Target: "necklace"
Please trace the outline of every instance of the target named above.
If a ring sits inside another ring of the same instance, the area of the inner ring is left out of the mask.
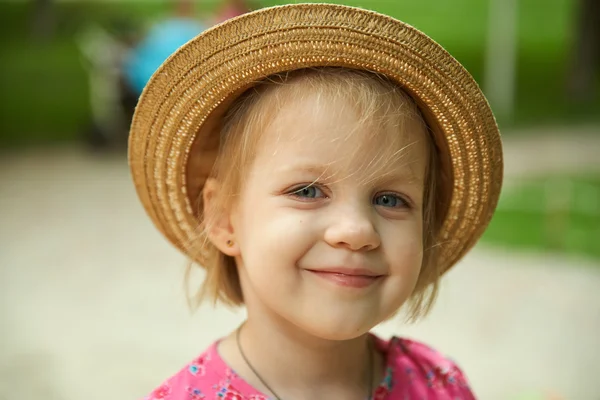
[[[249,361],[244,352],[242,348],[240,340],[240,336],[241,326],[236,330],[236,341],[238,350],[244,361],[254,374],[260,381],[271,393],[274,396],[275,400],[283,400],[276,393],[265,381]],[[367,396],[367,400],[372,400],[373,384],[373,346],[372,341],[369,337],[368,342],[368,381],[369,383]]]

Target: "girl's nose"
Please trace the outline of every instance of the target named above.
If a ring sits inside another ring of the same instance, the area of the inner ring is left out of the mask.
[[[380,236],[376,229],[372,220],[372,216],[369,209],[359,209],[358,207],[353,209],[345,208],[332,217],[332,222],[327,228],[324,235],[324,239],[331,247],[341,247],[349,249],[353,251],[370,251],[380,246]]]

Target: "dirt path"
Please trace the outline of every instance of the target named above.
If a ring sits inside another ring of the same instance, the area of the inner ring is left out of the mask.
[[[524,131],[516,133],[512,132],[505,139],[503,144],[505,156],[505,173],[507,179],[517,179],[523,176],[562,172],[586,172],[593,171],[600,172],[600,158],[597,154],[600,150],[600,127],[585,126],[576,128],[536,128],[536,131]]]

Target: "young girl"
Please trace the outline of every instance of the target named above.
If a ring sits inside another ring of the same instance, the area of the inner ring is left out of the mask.
[[[207,271],[196,300],[208,299],[247,308],[248,320],[228,336],[220,339],[150,394],[146,399],[283,399],[287,400],[324,399],[474,399],[464,375],[454,363],[422,343],[400,338],[385,341],[369,333],[372,328],[404,310],[413,320],[425,314],[433,303],[440,277],[473,246],[489,222],[497,201],[502,178],[502,158],[498,129],[485,99],[469,74],[437,44],[415,29],[389,17],[350,7],[313,4],[278,7],[251,13],[211,29],[184,46],[161,67],[144,91],[136,112],[130,137],[130,162],[137,191],[150,217],[167,238]]]

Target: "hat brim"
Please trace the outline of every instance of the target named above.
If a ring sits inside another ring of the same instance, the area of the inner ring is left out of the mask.
[[[129,162],[136,190],[147,212],[159,230],[184,253],[197,232],[200,216],[195,204],[215,158],[219,138],[214,131],[224,110],[243,91],[269,75],[302,68],[325,66],[347,67],[381,73],[400,84],[417,102],[433,132],[436,144],[440,151],[446,184],[445,216],[439,238],[441,244],[440,267],[444,272],[457,262],[478,240],[487,226],[497,205],[503,176],[502,151],[498,127],[485,97],[469,73],[437,43],[413,27],[385,15],[352,7],[324,4],[297,4],[264,9],[235,18],[208,30],[183,46],[165,62],[153,76],[141,96],[132,123],[129,146]],[[189,157],[200,152],[202,157]]]

